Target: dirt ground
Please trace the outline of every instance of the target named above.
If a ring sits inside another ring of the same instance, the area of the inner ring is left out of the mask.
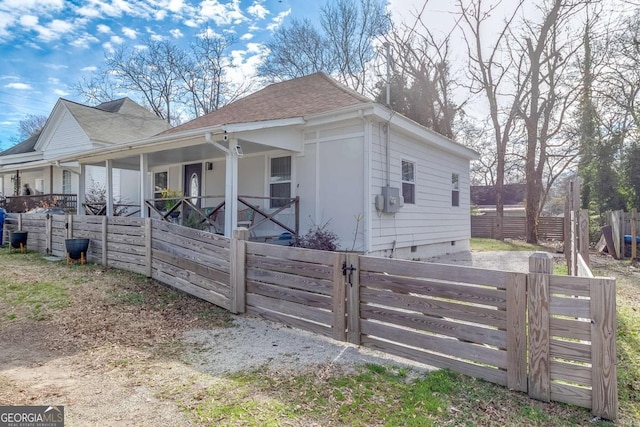
[[[36,253],[25,256],[0,256],[0,288],[18,289],[48,282],[55,289],[66,289],[70,300],[65,304],[52,304],[56,293],[47,294],[44,301],[15,301],[15,293],[4,294],[0,301],[0,405],[64,405],[66,426],[190,426],[193,422],[180,410],[194,403],[182,400],[181,388],[189,387],[191,397],[194,389],[204,390],[220,381],[228,373],[265,367],[284,370],[331,369],[350,370],[354,365],[363,363],[404,364],[401,360],[249,316],[234,316],[203,301],[171,291],[160,284],[129,274],[90,265],[69,267],[61,263],[45,263]],[[412,368],[420,370],[428,367],[413,364]]]

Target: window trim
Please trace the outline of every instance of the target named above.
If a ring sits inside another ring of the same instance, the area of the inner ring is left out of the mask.
[[[293,157],[290,153],[286,153],[282,154],[273,155],[268,157],[267,180],[267,193],[269,197],[273,197],[271,192],[272,184],[289,184],[289,197],[292,197],[293,182],[294,172],[294,164]],[[272,162],[274,159],[287,158],[287,156],[290,160],[290,168],[289,173],[290,177],[289,180],[276,181],[272,181],[272,166],[273,166]],[[274,207],[274,200],[269,198],[269,209],[276,209],[281,208],[276,204]]]
[[[452,172],[451,177],[451,207],[460,207],[460,174],[458,173]]]
[[[400,175],[401,185],[401,192],[404,199],[404,203],[407,204],[415,205],[417,201],[417,162],[413,160],[409,160],[404,157],[401,161],[401,171]],[[404,181],[404,163],[413,164],[413,181]],[[413,201],[408,201],[404,193],[404,184],[413,185]]]
[[[72,181],[72,177],[71,172],[65,169],[63,169],[62,174],[62,193],[65,194],[72,194],[73,186]],[[67,177],[65,180],[65,176]]]

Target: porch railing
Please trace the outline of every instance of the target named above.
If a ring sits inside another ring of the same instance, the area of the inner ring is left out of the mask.
[[[75,213],[77,208],[77,194],[37,194],[39,195],[17,196],[8,196],[4,198],[0,198],[0,207],[4,208],[7,212],[14,213],[23,213],[38,208],[58,208],[64,210],[65,213]]]
[[[145,206],[149,217],[154,213],[163,221],[172,222],[178,222],[183,225],[195,228],[203,228],[207,227],[218,233],[224,232],[221,222],[225,206],[224,196],[208,196],[192,197],[184,196],[169,198],[158,198],[145,200]],[[251,236],[255,236],[255,230],[260,226],[268,222],[272,222],[290,234],[293,240],[297,241],[299,234],[299,197],[292,198],[249,196],[238,196],[238,201],[244,208],[238,211],[238,223],[242,222],[249,230]],[[294,223],[293,228],[275,217],[285,210],[294,207]],[[261,201],[277,201],[278,208],[271,213],[250,201],[251,199]],[[207,201],[214,206],[204,207],[199,207]],[[210,202],[210,199],[223,201],[216,204]]]
[[[124,216],[128,217],[140,214],[140,205],[136,204],[131,204],[113,203],[113,212],[112,216]],[[106,213],[106,202],[96,202],[94,203],[84,203],[83,206],[85,209],[85,215],[91,215],[104,216]]]

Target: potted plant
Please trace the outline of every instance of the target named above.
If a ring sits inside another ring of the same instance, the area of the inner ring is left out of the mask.
[[[28,231],[18,230],[10,231],[10,249],[20,249],[21,253],[25,251],[27,245],[28,235]]]
[[[182,191],[178,190],[174,190],[167,188],[161,189],[161,195],[164,202],[164,211],[169,212],[176,206],[182,197]],[[171,213],[169,216],[173,218],[177,218],[180,214],[179,210]]]

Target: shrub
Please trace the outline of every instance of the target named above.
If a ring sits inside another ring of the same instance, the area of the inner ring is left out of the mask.
[[[313,225],[306,234],[302,235],[299,239],[298,246],[304,248],[321,250],[332,251],[337,251],[339,238],[335,233],[327,229],[329,222],[328,220],[324,225]]]

